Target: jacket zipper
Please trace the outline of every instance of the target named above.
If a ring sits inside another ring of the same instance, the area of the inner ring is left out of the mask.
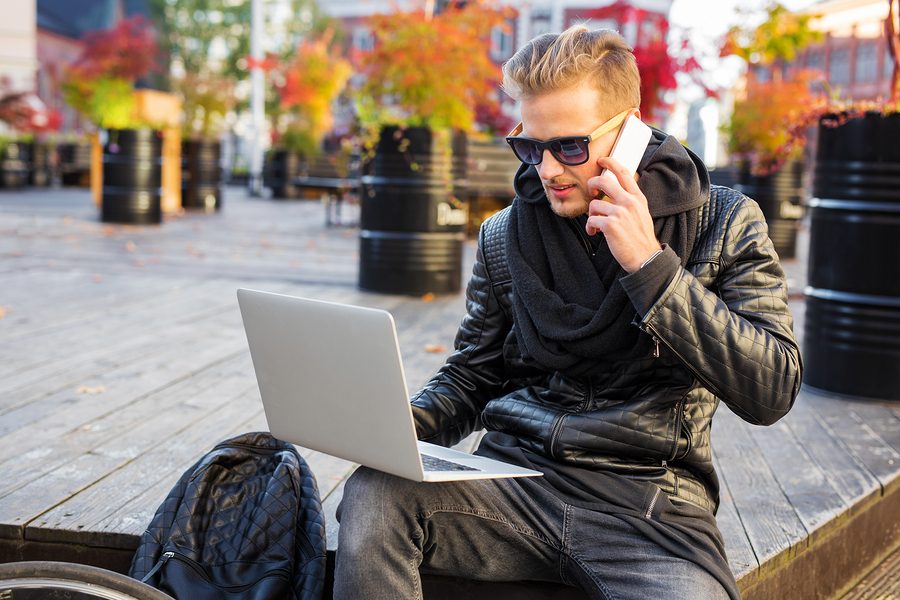
[[[657,487],[654,493],[654,495],[646,512],[645,515],[646,518],[650,519],[658,499],[661,493],[661,489]]]
[[[683,418],[683,410],[686,400],[686,394],[676,405],[675,439],[671,455],[667,461],[663,461],[663,465],[666,466],[668,461],[674,460],[677,456],[678,452],[678,442],[680,438]]]
[[[185,564],[206,582],[220,589],[228,590],[231,592],[241,592],[251,588],[256,585],[262,580],[272,576],[279,574],[288,579],[290,575],[288,570],[280,567],[266,572],[265,574],[255,581],[247,584],[232,586],[225,586],[216,584],[212,582],[205,568],[189,557],[171,551],[163,554],[162,558],[145,578],[146,581],[155,571],[162,567],[164,563],[173,558]]]
[[[554,449],[556,444],[557,438],[562,428],[563,421],[568,413],[564,413],[559,415],[553,424],[551,429],[549,449],[551,457],[555,457]]]
[[[703,376],[685,359],[667,343],[663,341],[654,328],[648,324],[644,324],[643,329],[650,334],[658,347],[661,342],[707,389],[718,396],[720,396],[715,387],[711,385],[707,379]],[[658,351],[653,355],[658,357]]]
[[[593,388],[591,379],[588,377],[585,379],[587,387],[587,394],[582,402],[576,410],[576,412],[580,412],[591,406],[593,399]]]

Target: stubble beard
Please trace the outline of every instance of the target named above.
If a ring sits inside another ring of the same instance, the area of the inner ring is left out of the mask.
[[[553,195],[550,185],[558,183],[553,181],[541,182],[552,211],[557,215],[564,218],[574,218],[587,213],[590,202],[585,192],[580,184],[576,184],[575,194],[563,201],[557,200]]]

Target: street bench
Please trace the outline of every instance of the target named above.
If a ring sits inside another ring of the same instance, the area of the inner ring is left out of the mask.
[[[345,221],[342,216],[342,209],[345,204],[358,204],[360,188],[359,156],[344,157],[334,154],[323,154],[307,161],[299,174],[293,178],[292,183],[301,198],[320,199],[325,209],[325,226],[350,226],[358,224],[353,221]]]

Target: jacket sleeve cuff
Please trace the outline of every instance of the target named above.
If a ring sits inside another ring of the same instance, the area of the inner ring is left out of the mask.
[[[635,308],[642,318],[646,315],[659,298],[680,267],[680,259],[671,247],[665,245],[662,253],[654,258],[642,268],[621,278],[620,281]]]

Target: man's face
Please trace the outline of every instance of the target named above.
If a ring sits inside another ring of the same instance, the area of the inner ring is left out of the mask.
[[[605,121],[606,117],[600,113],[601,101],[600,92],[585,81],[577,86],[569,89],[548,92],[522,100],[521,107],[523,130],[521,135],[540,140],[545,140],[562,136],[584,136],[589,134]],[[587,182],[589,178],[599,175],[601,170],[596,163],[596,158],[608,156],[614,143],[619,128],[615,128],[592,141],[589,146],[590,152],[588,161],[581,165],[569,166],[560,163],[548,150],[544,150],[542,162],[536,167],[552,209],[559,216],[570,218],[585,214],[592,198],[589,196]]]

